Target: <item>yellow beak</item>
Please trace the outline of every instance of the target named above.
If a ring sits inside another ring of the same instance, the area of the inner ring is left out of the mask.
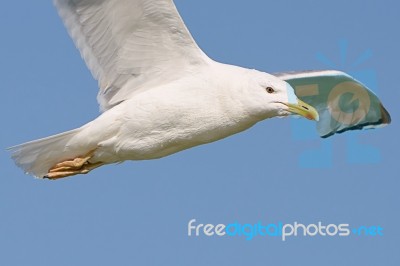
[[[291,104],[285,103],[285,105],[289,107],[289,111],[295,114],[297,114],[302,116],[308,119],[312,120],[319,121],[319,115],[316,109],[313,107],[300,100],[298,100],[298,104]]]

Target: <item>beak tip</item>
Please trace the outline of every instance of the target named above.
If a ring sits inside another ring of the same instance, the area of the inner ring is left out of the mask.
[[[304,102],[298,99],[298,103],[296,104],[284,104],[289,107],[289,111],[295,114],[301,115],[302,116],[310,120],[314,120],[314,121],[318,122],[320,117],[318,112],[315,108]]]
[[[318,122],[320,118],[319,119],[319,114],[316,112],[312,117],[311,115],[311,120],[313,120],[317,122]]]

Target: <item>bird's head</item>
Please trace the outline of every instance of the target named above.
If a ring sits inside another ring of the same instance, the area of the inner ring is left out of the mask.
[[[319,115],[315,108],[297,98],[291,85],[284,81],[272,75],[253,70],[249,74],[249,84],[246,85],[247,88],[248,100],[251,101],[252,110],[251,112],[261,116],[262,118],[283,117],[293,114],[299,115],[308,119],[319,121]]]

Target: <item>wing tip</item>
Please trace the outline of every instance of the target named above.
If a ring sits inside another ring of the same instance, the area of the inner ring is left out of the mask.
[[[322,138],[327,138],[332,136],[336,134],[340,134],[344,133],[348,131],[356,130],[371,129],[384,127],[390,124],[391,124],[391,118],[390,114],[383,105],[384,104],[380,103],[381,116],[380,117],[376,122],[368,122],[348,127],[338,131],[330,132],[327,134],[319,136]]]
[[[381,123],[385,125],[387,125],[391,124],[391,118],[390,114],[387,110],[383,105],[384,104],[380,104],[381,116]]]

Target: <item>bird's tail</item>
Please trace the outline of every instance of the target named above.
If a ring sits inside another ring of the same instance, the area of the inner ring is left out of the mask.
[[[48,172],[50,168],[59,162],[73,158],[82,153],[88,152],[85,150],[81,150],[75,147],[73,148],[69,146],[69,142],[76,134],[80,132],[81,128],[73,130],[56,135],[22,144],[9,148],[12,154],[12,158],[16,164],[18,166],[24,170],[26,174],[30,174],[38,178],[43,178]]]

